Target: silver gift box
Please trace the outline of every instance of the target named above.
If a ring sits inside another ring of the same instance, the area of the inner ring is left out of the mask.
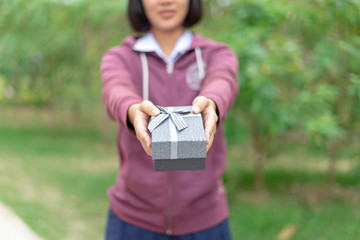
[[[206,147],[206,140],[204,130],[203,122],[201,114],[195,114],[191,112],[192,106],[186,106],[184,107],[171,107],[163,108],[168,111],[172,111],[185,108],[192,113],[186,114],[180,114],[183,119],[188,126],[182,130],[178,130],[170,116],[165,120],[152,131],[152,157],[155,163],[155,171],[165,171],[188,170],[201,170],[205,169]]]

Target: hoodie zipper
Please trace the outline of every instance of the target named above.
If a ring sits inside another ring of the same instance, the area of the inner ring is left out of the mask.
[[[173,194],[173,185],[172,181],[171,172],[168,172],[168,202],[167,221],[166,234],[169,235],[173,234],[172,233],[172,210]],[[174,69],[174,64],[175,63],[171,64],[166,63],[166,71],[168,75],[168,83],[166,84],[171,84],[172,76]]]
[[[172,233],[172,214],[173,190],[172,179],[170,173],[168,173],[168,206],[166,228],[166,233],[167,235],[171,235]],[[175,63],[171,64],[164,63],[166,64],[166,70],[168,77],[168,84],[170,83],[174,68]],[[182,54],[179,58],[183,57],[184,54]]]
[[[167,235],[171,235],[172,233],[172,208],[173,192],[172,183],[170,173],[168,176],[169,187],[168,185],[168,205],[167,222],[167,226],[166,233]]]
[[[174,68],[174,64],[166,64],[166,71],[168,75],[172,75]]]

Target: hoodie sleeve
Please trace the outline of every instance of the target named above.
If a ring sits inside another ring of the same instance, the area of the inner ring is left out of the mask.
[[[225,45],[221,44],[212,54],[209,61],[206,76],[203,82],[203,85],[200,91],[199,96],[204,96],[213,100],[214,100],[217,105],[218,110],[219,114],[219,124],[223,121],[225,117],[227,112],[234,102],[239,90],[239,84],[237,80],[238,66],[237,58],[233,52]]]
[[[127,69],[126,64],[124,49],[121,47],[117,47],[108,51],[103,57],[101,63],[101,74],[103,83],[103,87],[102,92],[104,105],[110,118],[124,126],[127,127],[127,113],[128,109],[132,104],[141,102],[142,100],[141,96],[138,93],[135,86],[130,73]]]

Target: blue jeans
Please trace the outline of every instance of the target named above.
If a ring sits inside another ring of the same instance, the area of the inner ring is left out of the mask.
[[[163,234],[156,233],[145,229],[140,228],[130,224],[123,221],[110,209],[108,215],[106,230],[106,240],[231,240],[230,232],[227,219],[215,226],[205,230],[190,234],[178,236],[170,236]]]

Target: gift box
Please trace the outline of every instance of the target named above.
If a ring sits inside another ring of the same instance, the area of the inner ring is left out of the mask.
[[[206,148],[206,140],[204,130],[203,122],[201,114],[194,114],[192,111],[192,106],[176,107],[163,107],[157,106],[160,110],[161,113],[156,117],[152,117],[150,122],[148,128],[151,133],[152,141],[152,156],[155,166],[155,171],[196,170],[201,170],[205,169]]]

